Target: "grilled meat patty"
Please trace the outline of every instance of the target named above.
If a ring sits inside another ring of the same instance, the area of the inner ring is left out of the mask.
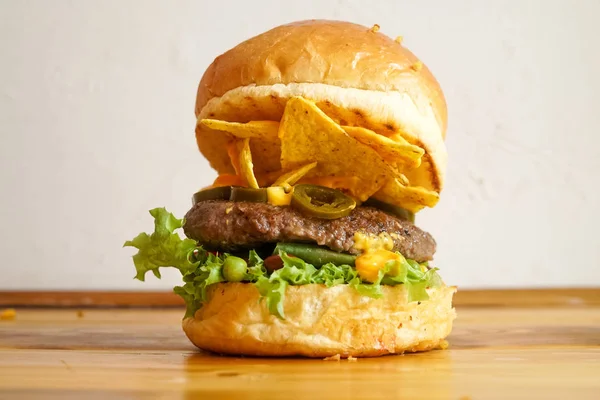
[[[355,255],[359,252],[354,247],[354,235],[357,231],[373,234],[394,233],[394,251],[398,251],[406,257],[420,262],[432,259],[436,249],[436,243],[432,236],[408,221],[401,220],[380,210],[369,207],[357,207],[346,217],[330,220],[307,217],[291,207],[274,206],[267,203],[235,202],[222,200],[213,200],[196,203],[186,214],[184,229],[186,236],[197,241],[206,248],[232,252],[259,247],[265,243],[288,242],[298,242],[315,243],[339,252],[348,252]]]

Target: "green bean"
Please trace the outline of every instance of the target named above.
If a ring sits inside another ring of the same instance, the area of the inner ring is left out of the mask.
[[[279,254],[280,251],[299,258],[316,267],[320,267],[328,263],[332,263],[336,265],[347,265],[354,266],[356,257],[352,255],[333,251],[319,246],[299,243],[278,243],[275,248],[274,254]]]

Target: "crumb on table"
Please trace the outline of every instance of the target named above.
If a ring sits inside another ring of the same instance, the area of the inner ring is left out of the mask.
[[[0,319],[3,320],[14,320],[16,317],[16,310],[11,308],[10,308],[3,310],[0,314]]]
[[[327,361],[339,361],[344,358],[345,358],[350,362],[355,362],[359,359],[350,355],[346,357],[347,356],[343,356],[340,354],[335,354],[335,355],[328,357],[327,357],[322,360]]]

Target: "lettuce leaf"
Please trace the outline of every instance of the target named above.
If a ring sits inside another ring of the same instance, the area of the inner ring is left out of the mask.
[[[206,301],[206,289],[210,284],[223,281],[222,272],[222,261],[216,256],[208,253],[193,240],[188,238],[182,239],[175,231],[183,227],[185,219],[178,219],[164,208],[156,208],[149,211],[154,220],[154,230],[153,234],[142,233],[131,240],[125,242],[123,247],[133,247],[138,249],[138,253],[133,256],[133,260],[136,270],[135,278],[144,282],[146,273],[151,271],[157,278],[161,278],[160,267],[173,267],[178,269],[183,276],[184,285],[175,287],[174,292],[182,297],[186,303],[186,317],[192,315],[198,308],[202,301]]]
[[[145,281],[145,276],[148,271],[152,271],[157,278],[161,277],[159,267],[174,267],[179,269],[183,275],[194,269],[200,263],[192,261],[192,255],[197,246],[196,242],[190,238],[182,239],[174,231],[182,227],[184,223],[184,219],[178,219],[164,208],[156,208],[149,211],[154,219],[155,230],[150,236],[146,233],[141,233],[133,239],[124,243],[124,247],[128,246],[138,248],[138,253],[132,257],[136,270],[135,278],[141,281]]]
[[[342,284],[348,284],[360,294],[374,298],[381,298],[383,294],[382,285],[406,285],[409,301],[422,301],[428,298],[426,288],[440,286],[442,282],[435,269],[429,269],[426,263],[420,264],[413,260],[402,258],[387,263],[384,269],[380,271],[376,282],[370,283],[363,282],[355,269],[349,265],[336,265],[328,262],[319,269],[297,257],[292,257],[280,250],[279,255],[283,262],[283,267],[270,274],[266,269],[263,261],[256,251],[251,250],[246,258],[248,267],[244,282],[252,283],[256,286],[270,313],[280,318],[285,319],[284,304],[286,288],[290,285],[320,284],[330,287]],[[184,285],[174,287],[174,292],[184,299],[186,304],[186,312],[184,318],[192,316],[207,300],[207,290],[210,285],[225,281],[222,271],[224,260],[230,255],[226,253],[218,254],[208,252],[191,239],[182,239],[175,231],[183,227],[185,219],[178,219],[164,208],[155,208],[149,212],[154,219],[154,230],[152,234],[142,233],[123,245],[138,248],[138,253],[133,256],[136,273],[135,278],[144,282],[147,271],[152,271],[157,278],[161,277],[159,268],[164,267],[175,267],[182,273]]]
[[[178,286],[174,288],[174,292],[182,297],[186,303],[186,313],[184,318],[193,316],[203,303],[207,301],[207,288],[213,284],[225,281],[222,272],[224,259],[214,254],[208,253],[198,246],[195,252],[201,254],[205,260],[203,264],[198,265],[195,269],[184,274],[183,279],[185,283],[182,287]]]

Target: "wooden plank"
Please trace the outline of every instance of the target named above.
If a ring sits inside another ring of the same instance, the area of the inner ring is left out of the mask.
[[[171,292],[162,291],[146,292],[109,291],[0,291],[0,306],[5,307],[157,307],[178,307],[183,305],[182,299]],[[456,306],[485,307],[533,307],[554,306],[567,307],[600,306],[600,288],[560,288],[556,289],[508,289],[486,290],[458,290],[453,301]]]
[[[454,304],[458,306],[481,307],[567,307],[600,306],[600,287],[595,288],[566,288],[544,289],[517,289],[475,290],[459,290],[456,294],[454,300]]]
[[[184,306],[184,301],[178,296],[171,292],[161,291],[146,292],[126,291],[5,291],[0,293],[0,306],[9,307],[17,307],[21,306],[34,307],[147,307],[163,307]]]
[[[57,309],[17,309],[14,321],[0,321],[0,348],[57,349],[169,350],[195,350],[183,333],[181,325],[184,309],[92,309],[82,310],[61,308]],[[568,309],[564,308],[480,308],[458,307],[458,316],[449,340],[452,348],[460,349],[490,347],[559,345],[582,346],[600,346],[600,307],[592,307]]]
[[[491,399],[599,399],[600,350],[561,348],[550,352],[543,348],[530,350],[514,349],[501,349],[449,351],[370,359],[360,359],[356,362],[288,359],[221,358],[194,352],[182,353],[171,351],[158,354],[103,351],[40,351],[36,350],[0,351],[0,398],[64,398],[111,398],[252,399],[433,399],[472,400]]]
[[[522,398],[565,399],[598,399],[600,385],[600,307],[562,308],[460,308],[448,350],[339,362],[288,358],[282,359],[223,357],[199,351],[190,344],[181,329],[181,310],[143,309],[88,309],[82,315],[73,309],[17,309],[17,318],[12,321],[0,321],[0,398],[67,399],[100,398],[154,398],[267,399],[298,398],[317,399],[336,398],[379,399],[505,399]]]

